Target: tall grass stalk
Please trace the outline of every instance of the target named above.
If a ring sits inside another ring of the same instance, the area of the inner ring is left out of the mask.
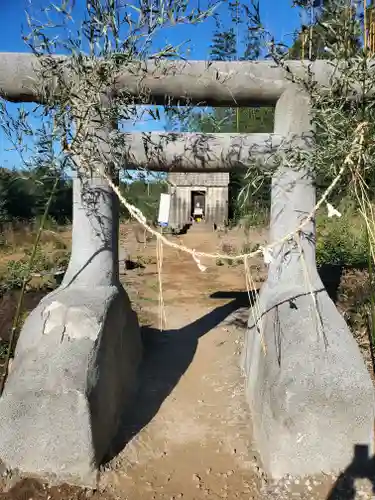
[[[369,232],[367,227],[366,229],[366,233],[368,249],[368,266],[370,290],[370,311],[368,317],[368,326],[370,346],[372,362],[372,367],[375,375],[375,295],[373,273],[373,264],[372,249],[370,237]]]
[[[4,370],[0,380],[0,396],[2,395],[9,369],[9,365],[11,354],[13,350],[17,331],[20,323],[22,307],[27,284],[29,280],[41,238],[48,215],[52,200],[58,185],[59,178],[56,176],[50,195],[47,201],[37,234],[35,240],[28,265],[28,270],[23,279],[20,295],[18,301],[15,315],[13,323],[4,365]]]

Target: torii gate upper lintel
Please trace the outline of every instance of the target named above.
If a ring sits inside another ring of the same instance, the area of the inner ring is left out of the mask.
[[[218,106],[229,107],[263,105],[274,105],[288,86],[293,84],[291,74],[303,79],[312,77],[319,85],[328,86],[335,69],[330,62],[324,60],[308,61],[287,61],[288,72],[271,61],[210,62],[202,61],[153,61],[128,63],[125,69],[117,75],[113,87],[114,92],[120,92],[126,89],[127,94],[137,98],[140,83],[149,90],[151,104],[166,104],[166,95],[169,103],[189,100],[192,104],[203,106]],[[41,102],[43,98],[37,74],[40,69],[39,58],[30,53],[0,53],[0,95],[7,100],[15,102]],[[56,56],[57,61],[67,61],[68,57]],[[70,77],[67,71],[66,79]]]

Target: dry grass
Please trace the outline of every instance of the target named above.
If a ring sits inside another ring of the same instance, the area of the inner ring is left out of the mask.
[[[0,275],[4,273],[10,261],[17,261],[23,259],[33,247],[35,241],[38,228],[36,224],[31,224],[16,222],[12,224],[3,225],[0,235]],[[47,229],[43,231],[40,242],[41,247],[43,254],[48,255],[53,259],[53,253],[57,255],[58,251],[70,251],[71,245],[71,228],[67,226],[63,227],[56,226],[52,229]]]

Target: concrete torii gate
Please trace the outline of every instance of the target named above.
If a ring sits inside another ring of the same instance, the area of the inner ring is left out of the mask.
[[[136,387],[137,369],[142,356],[138,322],[118,276],[118,200],[103,177],[86,175],[86,179],[74,178],[73,238],[71,259],[61,287],[45,297],[27,319],[21,333],[12,367],[0,404],[0,458],[8,467],[43,476],[56,475],[58,479],[88,485],[94,485],[98,465],[108,450],[122,413]],[[247,382],[246,393],[252,412],[254,435],[266,470],[276,479],[287,473],[299,475],[336,471],[350,463],[354,445],[366,443],[373,452],[374,424],[374,390],[357,345],[344,321],[326,292],[317,272],[315,260],[314,224],[311,220],[299,237],[300,249],[292,238],[276,246],[266,282],[262,288],[258,302],[262,317],[259,324],[250,317],[242,363]],[[119,92],[123,90],[137,98],[140,82],[149,89],[152,102],[162,104],[167,94],[173,100],[224,106],[261,104],[276,105],[274,134],[174,134],[165,139],[165,134],[129,134],[129,150],[123,153],[129,165],[141,165],[157,170],[206,171],[218,171],[246,167],[251,156],[270,162],[276,148],[312,148],[309,98],[290,75],[306,78],[309,73],[322,86],[328,86],[334,68],[325,61],[316,61],[310,65],[297,61],[289,62],[290,73],[268,62],[208,63],[207,62],[147,62],[140,73],[129,67],[115,79],[112,91]],[[308,172],[283,165],[273,175],[270,240],[274,242],[295,231],[315,206],[315,190]],[[41,102],[41,84],[53,90],[53,82],[36,82],[37,60],[30,54],[0,53],[0,87],[2,96],[11,101]],[[98,198],[95,215],[88,205],[87,191]],[[265,337],[268,353],[262,354],[259,330]],[[305,289],[307,271],[312,289]],[[109,131],[103,127],[100,133],[104,140]]]

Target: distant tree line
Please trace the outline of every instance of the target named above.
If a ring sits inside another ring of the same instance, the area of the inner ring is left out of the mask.
[[[47,167],[37,167],[29,171],[17,170],[10,170],[0,166],[0,221],[2,224],[16,221],[30,221],[43,214],[47,202],[51,194],[55,180],[55,175]],[[49,216],[59,224],[63,224],[71,220],[72,216],[72,180],[61,175],[54,193],[50,207]]]
[[[47,167],[38,166],[28,171],[19,170],[0,167],[0,225],[16,222],[30,222],[43,214],[57,175],[58,181],[51,203],[48,216],[60,225],[70,223],[72,219],[72,179],[68,176],[52,171]],[[154,220],[157,216],[160,194],[168,189],[165,181],[157,179],[149,181],[142,178],[127,183],[121,182],[120,187],[122,192],[129,202],[141,209],[147,219]],[[125,218],[129,216],[126,209],[121,205],[121,216]]]

